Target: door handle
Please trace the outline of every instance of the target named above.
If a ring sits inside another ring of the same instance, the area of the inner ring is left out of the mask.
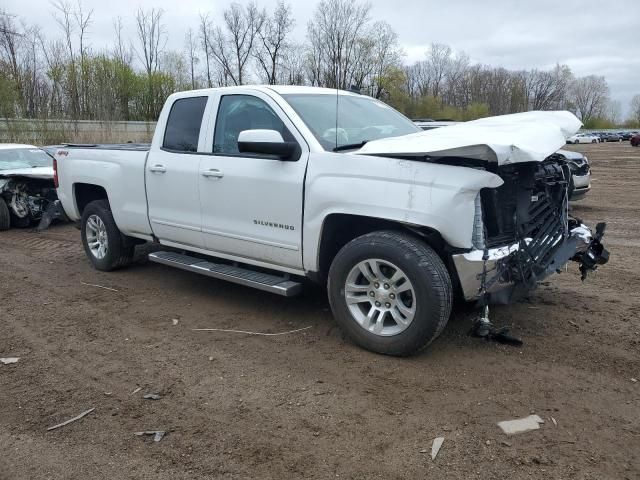
[[[202,172],[203,177],[221,178],[225,175],[219,170],[217,169],[210,169]]]
[[[166,171],[166,167],[163,165],[157,164],[152,166],[148,169],[152,172],[157,173],[165,173]]]

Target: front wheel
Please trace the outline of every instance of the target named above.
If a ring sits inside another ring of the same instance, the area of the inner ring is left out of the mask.
[[[406,356],[416,353],[427,346],[442,332],[450,316],[452,300],[452,289],[450,277],[441,259],[429,246],[418,238],[401,232],[389,231],[378,231],[356,238],[341,249],[334,259],[329,272],[328,285],[329,300],[337,322],[354,342],[364,348],[378,353],[401,356]]]
[[[134,244],[132,240],[121,233],[116,224],[108,204],[107,200],[97,200],[88,204],[83,211],[81,222],[81,236],[86,255],[97,270],[109,271],[126,266],[132,261],[134,252]]]

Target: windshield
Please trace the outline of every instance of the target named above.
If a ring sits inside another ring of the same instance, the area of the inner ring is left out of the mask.
[[[0,171],[4,170],[23,169],[39,167],[52,167],[52,158],[42,150],[37,148],[12,148],[10,149],[0,149]]]
[[[338,95],[338,116],[336,120],[336,96],[324,94],[284,94],[283,96],[305,123],[325,150],[333,150],[337,148],[352,145],[355,150],[362,144],[372,140],[415,133],[422,130],[401,114],[384,103],[367,96],[345,95]]]

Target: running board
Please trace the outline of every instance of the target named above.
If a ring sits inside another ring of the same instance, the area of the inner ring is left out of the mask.
[[[296,295],[301,292],[302,284],[281,276],[259,272],[236,266],[215,263],[183,254],[166,251],[159,251],[148,255],[150,261],[166,265],[215,278],[224,280],[265,291],[289,297]]]

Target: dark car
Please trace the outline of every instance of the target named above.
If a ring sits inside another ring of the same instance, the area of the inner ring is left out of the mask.
[[[603,143],[604,142],[621,142],[622,138],[619,134],[615,133],[606,133],[604,137]]]
[[[628,141],[634,134],[634,132],[627,131],[625,132],[619,132],[617,133],[621,138],[624,141]]]
[[[632,137],[631,136],[630,142],[632,146],[636,147],[640,146],[640,134],[637,134]]]

